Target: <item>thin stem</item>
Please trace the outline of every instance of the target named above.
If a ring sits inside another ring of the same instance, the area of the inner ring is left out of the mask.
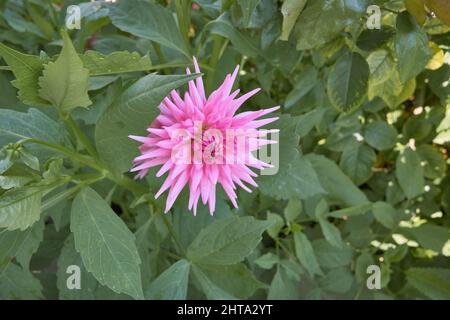
[[[186,252],[174,229],[172,224],[167,218],[165,214],[159,211],[159,213],[161,216],[165,225],[172,237],[178,248],[180,252],[183,256],[186,256]]]
[[[147,190],[144,186],[125,176],[118,177],[112,174],[107,168],[102,165],[97,163],[94,159],[81,155],[78,153],[59,145],[54,144],[43,141],[36,139],[27,139],[23,141],[37,144],[41,145],[65,155],[74,160],[92,168],[93,169],[99,171],[105,177],[119,185],[129,190],[138,195],[147,192]]]
[[[222,46],[224,39],[224,38],[218,35],[213,35],[213,46],[211,56],[209,63],[210,67],[214,70],[215,70],[219,60],[220,60],[220,55],[222,51]],[[213,72],[208,75],[207,79],[206,86],[207,91],[210,91],[213,83],[214,77],[215,72]]]
[[[181,35],[182,35],[185,44],[186,50],[190,51],[189,31],[191,16],[191,9],[192,1],[190,0],[175,0],[175,5],[177,17]]]
[[[31,138],[32,139],[26,139],[22,142],[38,144],[58,152],[62,154],[67,156],[73,160],[74,160],[90,167],[100,172],[106,173],[107,169],[102,166],[97,164],[92,158],[82,155],[76,152],[64,147],[60,145],[55,144],[40,140]]]
[[[82,132],[80,128],[71,116],[69,115],[65,120],[65,122],[70,129],[71,129],[75,136],[82,145],[86,149],[89,154],[95,158],[99,157],[95,148],[87,136]]]

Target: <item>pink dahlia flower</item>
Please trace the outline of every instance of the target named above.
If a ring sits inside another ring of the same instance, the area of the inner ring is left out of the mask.
[[[256,111],[250,111],[236,114],[237,110],[247,100],[260,90],[256,89],[237,98],[239,90],[230,93],[240,67],[238,65],[232,74],[227,75],[222,85],[207,98],[205,94],[202,78],[199,77],[189,82],[189,88],[182,99],[177,91],[173,90],[163,101],[160,106],[160,113],[147,130],[149,133],[147,137],[133,136],[129,137],[142,143],[140,147],[141,155],[135,158],[133,172],[138,172],[137,178],[143,178],[152,167],[162,165],[156,176],[168,175],[162,186],[155,196],[156,199],[169,188],[165,211],[168,212],[184,187],[189,185],[189,209],[196,213],[197,205],[200,198],[204,204],[208,203],[210,213],[214,214],[216,198],[216,185],[220,184],[235,207],[237,207],[237,195],[235,191],[238,186],[251,193],[245,183],[258,187],[253,178],[258,175],[249,168],[262,169],[272,166],[254,157],[253,152],[276,141],[264,139],[266,135],[278,130],[256,130],[278,119],[278,117],[257,119],[278,109],[279,107]],[[196,74],[201,71],[194,57],[194,66]]]

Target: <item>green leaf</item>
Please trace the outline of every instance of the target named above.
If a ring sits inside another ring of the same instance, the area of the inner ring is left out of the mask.
[[[258,266],[263,269],[268,269],[266,270],[272,269],[278,262],[279,264],[279,258],[278,256],[274,254],[269,252],[261,256],[254,261],[254,263]]]
[[[151,61],[148,55],[142,57],[136,52],[121,51],[112,53],[108,55],[105,55],[95,51],[88,51],[81,55],[80,57],[83,63],[84,67],[88,69],[90,76],[108,75],[120,73],[143,71],[149,70],[153,67]]]
[[[324,290],[332,292],[341,293],[345,293],[350,290],[354,282],[354,278],[353,275],[348,268],[344,267],[340,267],[342,268],[338,268],[330,270],[320,282],[320,287]]]
[[[365,131],[364,136],[365,140],[369,145],[378,150],[387,150],[393,148],[396,142],[397,138],[397,132],[394,127],[383,121],[375,121],[370,123],[365,127]]]
[[[374,260],[371,254],[365,251],[360,254],[356,260],[355,265],[355,274],[356,278],[359,283],[365,283],[367,279],[368,276],[367,271],[368,266],[372,265],[374,264]]]
[[[259,56],[265,57],[263,53],[260,49],[254,38],[249,37],[241,32],[235,28],[230,20],[230,15],[228,12],[224,12],[224,13],[214,20],[210,22],[204,27],[203,32],[209,30],[213,34],[217,34],[230,40],[235,48],[241,53],[252,57]]]
[[[299,298],[299,287],[298,282],[294,281],[288,277],[287,273],[284,268],[279,267],[272,280],[269,290],[267,300],[294,300]]]
[[[238,0],[238,2],[240,6],[243,13],[243,24],[245,28],[249,27],[251,21],[252,15],[257,7],[261,0]]]
[[[356,43],[359,48],[366,51],[372,51],[379,48],[383,45],[395,35],[395,29],[388,27],[382,26],[381,29],[365,29],[359,36]]]
[[[287,205],[284,210],[284,215],[287,222],[291,222],[295,220],[302,212],[303,210],[303,206],[302,201],[296,199],[292,199],[290,200],[289,200]]]
[[[56,272],[57,279],[58,297],[62,300],[91,300],[95,299],[95,291],[99,284],[92,274],[87,271],[84,266],[80,254],[76,251],[73,236],[69,236],[66,240],[57,261],[57,274]],[[71,274],[67,272],[69,266],[78,266],[80,269],[80,289],[69,289],[67,285],[67,281]]]
[[[426,178],[433,179],[444,178],[446,174],[447,168],[446,162],[443,155],[439,150],[428,144],[420,145],[417,149],[417,151],[421,159],[421,160],[425,162],[424,169],[424,175]]]
[[[343,152],[340,162],[340,166],[345,174],[351,178],[356,185],[360,185],[366,182],[373,175],[372,166],[375,161],[376,156],[374,151],[368,146],[360,143],[355,148],[347,149]]]
[[[287,41],[292,30],[298,17],[307,3],[307,0],[285,0],[281,8],[281,12],[283,16],[282,32],[279,39],[285,41]]]
[[[289,109],[299,102],[304,96],[314,88],[318,80],[318,72],[316,68],[312,66],[309,66],[301,73],[299,77],[296,81],[294,87],[291,91],[286,98],[284,105],[286,109]]]
[[[340,249],[334,246],[324,239],[320,239],[312,242],[313,248],[320,266],[327,268],[335,268],[348,265],[352,262],[353,254],[352,249],[348,246],[344,244]]]
[[[239,299],[247,299],[251,297],[257,289],[266,287],[263,283],[257,280],[250,270],[242,262],[237,264],[228,266],[206,265],[200,265],[198,266],[207,277],[212,282],[229,294]]]
[[[297,49],[302,50],[309,50],[323,45],[338,36],[343,29],[364,14],[368,6],[368,1],[364,0],[360,1],[346,0],[341,1],[325,0],[315,0],[309,2],[307,7],[301,14],[295,28],[297,39]]]
[[[311,154],[306,157],[311,163],[319,178],[321,184],[327,193],[326,197],[332,202],[346,206],[355,206],[365,204],[368,202],[367,198],[363,192],[355,186],[348,176],[345,175],[334,162],[320,155]]]
[[[105,201],[93,190],[88,187],[86,187],[77,195],[72,205],[71,220],[71,229],[74,235],[76,249],[80,254],[87,270],[92,273],[100,283],[107,286],[117,293],[125,293],[137,299],[143,299],[143,294],[141,284],[140,270],[139,266],[140,260],[135,243],[134,236],[121,219],[116,215]]]
[[[183,39],[177,27],[177,24],[171,12],[162,6],[145,1],[139,0],[121,1],[110,7],[110,17],[113,24],[121,30],[140,37],[154,41],[164,46],[178,51],[190,59],[191,57]]]
[[[416,151],[409,148],[405,148],[403,152],[398,155],[396,162],[396,176],[402,189],[407,197],[410,199],[414,198],[424,192],[424,187],[425,183],[424,178],[424,170],[421,164],[420,158]]]
[[[281,215],[274,213],[269,212],[267,215],[267,220],[271,225],[268,229],[267,231],[270,236],[274,239],[278,239],[278,235],[285,224],[284,220]]]
[[[368,204],[364,204],[351,207],[337,210],[327,213],[326,216],[337,218],[350,217],[355,216],[362,215],[369,211],[372,207],[372,203],[366,203]]]
[[[277,144],[275,148],[279,146],[279,152],[274,151],[272,154],[278,154],[278,158],[274,157],[274,165],[278,164],[278,171],[275,175],[263,174],[259,178],[259,183],[261,192],[277,199],[287,199],[296,198],[305,199],[311,196],[324,192],[320,184],[317,176],[309,161],[304,157],[299,156],[298,146],[299,140],[299,136],[293,132],[297,130],[302,117],[292,117],[288,115],[282,115],[278,121],[272,126],[280,130],[279,141],[283,141],[283,143]],[[268,125],[268,129],[273,128]]]
[[[236,300],[237,298],[227,292],[211,281],[204,272],[200,268],[193,264],[192,269],[193,273],[207,299],[212,300]]]
[[[448,228],[427,223],[415,228],[403,228],[402,233],[416,241],[424,248],[430,249],[438,253],[441,253],[445,244],[450,238],[450,232]]]
[[[44,69],[43,62],[36,56],[23,54],[8,47],[2,43],[0,43],[0,55],[11,68],[16,78],[12,83],[18,90],[18,98],[25,104],[33,106],[49,106],[48,102],[41,98],[38,93],[39,86],[38,85],[38,79]]]
[[[39,84],[40,88],[39,93],[40,97],[48,101],[62,113],[70,113],[75,107],[86,107],[92,104],[87,92],[89,85],[89,72],[84,66],[76,51],[66,31],[61,33],[64,42],[62,50],[55,62],[50,62],[44,66],[43,76],[39,78]]]
[[[353,110],[361,105],[366,94],[370,72],[369,67],[365,59],[359,53],[347,53],[340,58],[333,67],[328,78],[327,87],[328,95],[331,102],[339,111],[346,112]]]
[[[41,211],[41,200],[44,192],[48,190],[47,188],[39,186],[31,186],[29,187],[25,187],[18,189],[12,189],[7,191],[2,195],[0,197],[0,228],[5,228],[10,231],[19,229],[23,231],[40,219]]]
[[[278,199],[288,199],[297,198],[304,199],[324,192],[317,175],[309,160],[304,157],[296,156],[293,160],[291,159],[284,158],[281,152],[280,159],[291,162],[287,164],[282,163],[281,161],[278,173],[274,176],[268,175],[264,175],[259,178],[260,189],[262,193],[264,193]],[[281,142],[286,140],[280,139]]]
[[[24,113],[6,109],[0,109],[0,144],[6,144],[11,142],[15,142],[19,140],[32,138],[57,144],[62,144],[67,137],[67,133],[64,127],[36,109],[30,108],[27,113]]]
[[[398,68],[401,82],[405,83],[412,78],[418,75],[424,68],[431,57],[431,52],[428,43],[428,38],[426,34],[419,26],[413,17],[407,12],[402,12],[397,17],[397,33],[395,39],[395,48],[398,59]]]
[[[187,296],[188,283],[190,266],[188,261],[182,259],[172,265],[154,280],[147,289],[145,295],[146,298],[152,300],[185,300]]]
[[[294,235],[295,253],[300,262],[306,269],[311,276],[318,275],[323,275],[322,271],[318,263],[311,243],[305,234],[301,232],[295,232]]]
[[[324,235],[326,240],[332,245],[336,247],[341,248],[343,244],[341,234],[338,228],[333,224],[324,218],[323,219],[322,217],[318,219],[322,232]]]
[[[43,238],[44,223],[43,221],[32,225],[34,226],[24,231],[14,230],[16,231],[8,231],[4,229],[0,231],[0,274],[9,264],[14,257],[21,265],[23,269],[28,270],[29,268],[29,263],[32,256],[37,250]]]
[[[43,299],[42,292],[43,288],[39,280],[30,273],[30,272],[23,269],[15,264],[10,264],[6,270],[0,275],[0,297],[12,300],[18,299],[33,300]]]
[[[261,234],[270,226],[269,222],[256,220],[252,217],[235,217],[237,216],[219,220],[209,225],[199,233],[188,249],[187,255],[190,260],[199,263],[204,263],[213,265],[228,265],[240,262],[252,252],[261,240]]]
[[[376,220],[384,226],[389,229],[393,229],[396,225],[398,219],[397,218],[397,212],[389,203],[379,201],[373,204],[373,213]]]
[[[139,152],[139,144],[127,137],[130,135],[146,135],[146,131],[147,127],[159,113],[159,104],[168,94],[171,90],[175,89],[193,79],[199,75],[180,75],[162,76],[151,74],[140,79],[127,89],[116,102],[105,111],[98,121],[95,131],[95,139],[97,148],[99,153],[102,158],[115,173],[123,173],[131,168],[133,158],[137,156]]]
[[[418,290],[422,293],[427,297],[431,299],[442,300],[446,300],[450,299],[450,270],[446,269],[436,268],[411,268],[406,271],[406,277],[409,284]]]
[[[370,71],[369,86],[369,99],[372,99],[371,94],[370,96],[371,91],[376,91],[377,85],[378,86],[382,86],[384,82],[391,78],[393,74],[396,70],[396,66],[394,61],[389,51],[384,49],[380,49],[373,52],[367,57],[367,61],[369,66]]]

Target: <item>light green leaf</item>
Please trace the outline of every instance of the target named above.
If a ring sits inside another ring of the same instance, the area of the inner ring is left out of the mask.
[[[43,63],[38,56],[29,55],[23,54],[6,46],[2,43],[0,43],[0,55],[11,68],[16,78],[12,83],[18,90],[18,98],[25,104],[33,106],[47,106],[50,104],[40,97],[38,93],[39,86],[38,85],[38,79],[44,68]]]
[[[298,17],[307,3],[307,0],[285,0],[281,8],[281,12],[283,16],[282,32],[280,36],[280,40],[287,41],[292,30]]]
[[[341,248],[343,245],[341,234],[339,230],[334,224],[330,223],[327,219],[321,217],[318,219],[323,234],[324,234],[326,240],[332,245],[336,247]]]
[[[278,256],[274,254],[269,252],[261,256],[254,261],[254,263],[258,266],[263,269],[272,269],[278,262],[279,264],[279,258]]]
[[[143,294],[141,284],[140,270],[139,266],[140,260],[135,243],[134,236],[122,220],[116,215],[105,201],[93,190],[86,186],[77,196],[73,202],[71,216],[71,229],[74,235],[76,249],[80,254],[87,270],[92,273],[100,283],[107,286],[117,293],[125,293],[137,299],[143,299]]]
[[[267,231],[270,236],[274,239],[278,239],[278,235],[285,224],[284,219],[278,214],[269,212],[267,215],[267,221],[271,224],[271,228],[270,226]]]
[[[151,40],[178,51],[190,59],[191,57],[187,48],[177,27],[177,24],[170,11],[160,5],[140,0],[130,0],[128,1],[122,1],[110,7],[110,17],[113,24],[121,30],[140,37]]]
[[[398,68],[401,82],[405,83],[412,78],[418,75],[424,68],[431,57],[431,51],[428,45],[428,38],[426,33],[419,26],[413,17],[407,12],[402,12],[397,17],[397,31],[395,39],[395,47],[398,60]]]
[[[294,239],[295,249],[296,255],[300,262],[307,270],[310,275],[313,276],[316,274],[321,276],[323,274],[318,263],[312,247],[311,243],[305,234],[301,232],[295,232],[294,235]]]
[[[423,193],[425,181],[424,180],[424,170],[421,164],[421,160],[417,152],[409,148],[405,148],[403,152],[398,155],[396,162],[396,176],[402,189],[407,197],[411,199]]]
[[[84,67],[88,69],[90,76],[108,75],[120,73],[151,70],[152,66],[150,59],[148,55],[142,57],[136,52],[120,51],[114,52],[108,55],[104,55],[95,51],[88,51],[81,55],[80,57],[83,63]]]
[[[260,221],[256,220],[252,217],[233,217],[219,220],[209,225],[201,231],[189,247],[187,252],[188,258],[192,261],[200,263],[205,263],[213,265],[228,265],[238,263],[251,253],[262,239],[261,234],[271,225],[266,221]]]
[[[39,186],[32,186],[30,187],[25,187],[18,189],[12,189],[7,191],[2,195],[0,197],[0,228],[5,228],[10,231],[19,229],[23,231],[40,219],[41,211],[41,202],[43,194],[47,189]]]
[[[450,270],[446,269],[438,268],[411,268],[406,271],[406,275],[408,283],[422,293],[427,297],[431,299],[442,300],[446,300],[450,299]]]
[[[348,112],[360,106],[366,94],[370,72],[369,67],[365,59],[359,53],[347,53],[340,58],[333,67],[328,78],[327,87],[328,95],[331,102],[339,111]]]
[[[373,52],[367,57],[367,61],[369,66],[370,72],[369,84],[369,88],[374,87],[381,85],[391,77],[396,70],[396,66],[392,57],[388,50],[380,49]]]
[[[372,203],[366,203],[368,204],[364,204],[351,207],[337,210],[327,213],[326,216],[337,218],[350,217],[355,216],[362,215],[369,211],[372,207]]]
[[[181,75],[162,76],[151,74],[142,78],[129,87],[116,102],[106,110],[100,118],[97,124],[95,134],[95,139],[97,148],[100,155],[114,172],[118,173],[122,173],[129,170],[132,166],[132,160],[139,154],[138,143],[127,137],[130,135],[146,135],[146,131],[147,127],[159,113],[159,104],[168,94],[171,90],[175,89],[193,79],[199,75]]]
[[[74,47],[66,31],[61,33],[64,42],[62,50],[55,62],[50,62],[44,66],[43,76],[39,78],[39,96],[48,101],[62,113],[70,113],[75,107],[87,107],[92,103],[88,96],[89,78],[89,71],[83,67],[83,63],[76,52]]]
[[[188,283],[190,266],[188,261],[182,259],[172,265],[154,280],[146,291],[145,296],[147,299],[154,300],[185,300],[187,296]]]
[[[296,199],[292,199],[290,200],[289,200],[287,205],[284,210],[284,214],[286,221],[291,222],[295,220],[302,212],[303,210],[303,206],[302,201]]]

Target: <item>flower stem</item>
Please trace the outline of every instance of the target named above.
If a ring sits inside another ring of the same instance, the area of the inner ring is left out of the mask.
[[[71,130],[75,136],[89,154],[95,158],[99,157],[95,148],[87,136],[82,132],[80,128],[74,120],[69,114],[68,117],[64,120],[66,124]]]
[[[180,240],[179,239],[177,234],[174,229],[172,224],[169,220],[165,214],[160,211],[158,211],[158,212],[161,216],[166,227],[171,235],[179,250],[183,257],[184,256],[185,257],[186,256],[186,252]]]

